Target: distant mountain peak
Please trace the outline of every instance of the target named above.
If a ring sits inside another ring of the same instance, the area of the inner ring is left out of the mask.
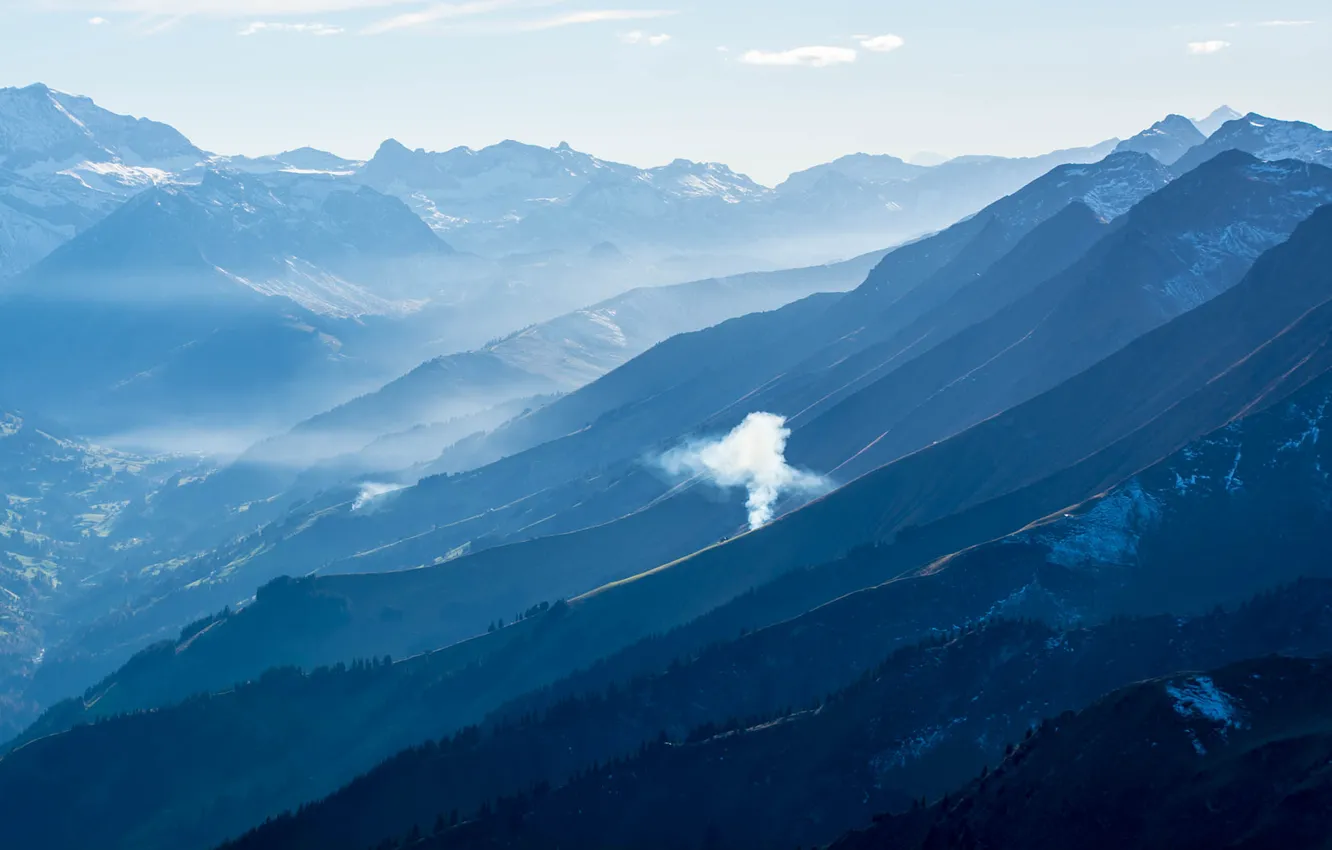
[[[86,162],[163,167],[202,160],[203,153],[174,128],[164,124],[111,112],[98,106],[89,98],[57,91],[44,84],[37,83],[20,89],[0,89],[0,166],[12,171],[29,172],[35,169],[56,171]]]
[[[1242,150],[1262,160],[1292,159],[1332,166],[1332,133],[1309,123],[1274,119],[1255,112],[1251,112],[1228,121],[1174,164],[1174,168],[1181,172],[1189,170],[1227,149]]]
[[[1190,119],[1178,114],[1170,114],[1147,129],[1116,145],[1115,151],[1134,151],[1151,155],[1159,161],[1168,165],[1177,161],[1191,148],[1204,142],[1206,138]]]
[[[1241,113],[1226,105],[1222,105],[1205,117],[1192,121],[1204,136],[1210,136],[1225,123],[1241,117]]]

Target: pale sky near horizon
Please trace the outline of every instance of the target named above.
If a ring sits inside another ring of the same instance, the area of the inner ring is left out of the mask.
[[[0,0],[0,87],[38,82],[92,97],[109,109],[169,122],[207,150],[255,155],[309,145],[364,159],[386,138],[434,150],[514,139],[547,146],[563,141],[600,157],[647,166],[680,157],[726,163],[770,185],[798,169],[848,153],[1032,154],[1132,134],[1172,111],[1197,118],[1221,104],[1332,127],[1332,10],[1326,0],[1123,0],[1114,4],[1042,0],[899,2],[864,0],[348,0]]]

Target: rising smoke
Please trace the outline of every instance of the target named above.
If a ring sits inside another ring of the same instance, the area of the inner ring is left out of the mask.
[[[700,476],[723,488],[746,487],[748,494],[749,527],[755,530],[772,520],[776,502],[784,495],[795,494],[810,496],[819,495],[831,489],[830,482],[822,476],[790,466],[783,457],[790,432],[782,416],[764,412],[750,413],[737,427],[720,439],[692,442],[667,452],[659,458],[660,464],[670,474]]]
[[[406,485],[370,482],[364,482],[357,497],[352,505],[352,511],[361,511],[367,508],[375,500],[385,495],[405,488]]]

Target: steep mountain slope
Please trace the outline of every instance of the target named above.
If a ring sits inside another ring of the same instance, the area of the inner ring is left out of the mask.
[[[1252,112],[1242,117],[1228,121],[1209,136],[1205,142],[1191,149],[1172,166],[1177,173],[1183,173],[1200,165],[1223,151],[1240,150],[1264,160],[1296,159],[1332,167],[1332,132],[1304,122],[1275,120]]]
[[[737,623],[711,631],[728,642],[709,648],[683,646],[684,661],[638,669],[655,677],[609,692],[604,701],[564,704],[559,694],[581,694],[564,686],[534,705],[553,712],[542,725],[497,732],[493,742],[463,736],[461,752],[437,766],[434,751],[398,760],[296,823],[310,825],[345,817],[386,833],[455,806],[465,814],[492,796],[559,779],[578,766],[626,754],[664,728],[677,738],[693,726],[799,707],[847,684],[893,648],[938,630],[998,616],[1037,616],[1059,625],[1100,621],[1125,612],[1202,611],[1303,574],[1327,575],[1319,543],[1329,528],[1326,444],[1316,440],[1332,391],[1326,376],[1283,403],[1194,443],[1094,503],[906,578],[849,596],[734,642]],[[479,686],[505,674],[492,660],[449,679],[446,652],[364,675],[272,676],[237,692],[176,708],[117,746],[154,745],[178,769],[259,772],[281,785],[290,772],[275,765],[291,761],[321,764],[321,776],[346,776],[358,754],[446,727]],[[1055,699],[1049,710],[1079,705],[1106,688],[1155,671],[1289,648],[1315,634],[1313,623],[1325,613],[1317,585],[1304,585],[1241,613],[1267,644],[1232,643],[1249,630],[1225,618],[1204,620],[1198,635],[1167,619],[1128,639],[1123,623],[1059,641],[1040,629],[1024,632],[1034,655],[1004,643],[990,648],[1020,670],[1035,667],[1038,681],[1087,689]],[[912,713],[912,728],[872,727],[891,737],[929,727],[941,763],[904,764],[891,798],[904,801],[922,792],[937,793],[1019,735],[1026,722],[1045,713],[1030,675],[1012,672],[1022,688],[959,686],[962,704],[979,691],[1001,702],[974,707],[976,719],[949,726],[950,704],[927,702],[939,723]],[[1119,680],[1069,677],[1065,665],[1093,672],[1105,667],[1070,653],[1085,647],[1137,645],[1146,668],[1107,670]],[[890,548],[805,574],[865,584],[903,567]],[[285,728],[311,710],[324,720],[284,747],[262,754],[247,741],[256,715]],[[177,647],[166,647],[135,663],[139,669],[191,652],[213,632],[240,624],[222,621],[192,627]],[[841,731],[827,746],[861,748],[858,726],[835,714],[812,725]],[[489,785],[474,779],[460,789],[450,784],[476,771],[451,769],[457,759],[488,766],[511,764]],[[804,608],[861,584],[808,586],[787,595]],[[239,758],[220,767],[188,748],[224,741]],[[723,738],[697,756],[724,749],[724,764],[733,764],[749,745]],[[326,606],[300,614],[302,628],[319,628],[337,614]],[[123,678],[113,687],[89,695],[99,712],[133,681]],[[532,620],[547,636],[565,615],[551,610]],[[758,731],[758,758],[769,758],[768,740],[788,733],[764,728]],[[175,791],[213,788],[221,773],[207,781],[164,783]],[[874,801],[840,816],[865,817],[889,798],[871,796]],[[536,758],[525,741],[543,741],[554,761]],[[192,716],[206,709],[212,731],[205,734]],[[800,745],[786,758],[829,751]],[[904,687],[881,679],[874,688],[901,693]],[[95,727],[100,735],[121,736],[114,723]],[[1235,655],[1153,655],[1169,652],[1231,652]],[[992,664],[972,671],[1006,680]],[[293,842],[292,826],[267,834]],[[875,689],[862,704],[883,710]],[[987,730],[980,752],[965,745]],[[535,710],[521,701],[509,710],[515,715]],[[501,757],[516,746],[529,760]],[[355,813],[362,804],[380,814],[371,818]],[[241,808],[253,807],[271,798],[258,794]],[[827,832],[837,821],[802,826]],[[210,810],[209,817],[231,818],[231,811]],[[1007,734],[974,723],[1006,725]],[[1280,616],[1271,610],[1301,600]],[[688,829],[702,829],[707,821],[688,821]],[[721,764],[707,771],[724,781]],[[937,693],[915,681],[916,693]],[[65,746],[57,736],[42,746]],[[30,738],[52,730],[38,726]]]
[[[1258,255],[1277,244],[1319,205],[1332,202],[1332,170],[1299,162],[1262,163],[1240,152],[1226,152],[1135,206],[1118,226],[1079,261],[989,317],[864,388],[796,431],[790,453],[796,462],[851,478],[985,419],[1050,388],[1150,330],[1212,298],[1240,279]]]
[[[433,359],[380,389],[303,422],[285,436],[264,440],[216,475],[158,498],[152,512],[156,521],[175,516],[183,523],[241,524],[248,529],[280,516],[292,503],[369,474],[380,487],[413,483],[424,476],[450,471],[429,463],[446,447],[462,439],[485,433],[554,399],[532,394],[576,388],[665,338],[738,315],[776,307],[815,291],[841,291],[861,281],[883,252],[827,266],[747,275],[664,287],[642,288],[509,335],[478,350]]]
[[[854,684],[807,710],[785,711],[756,723],[739,719],[695,729],[682,741],[648,744],[639,755],[617,759],[541,796],[508,793],[476,821],[444,832],[424,847],[584,847],[689,848],[709,845],[774,849],[825,843],[845,829],[868,825],[875,811],[905,810],[956,788],[987,764],[999,764],[1006,749],[1043,720],[1085,706],[1112,689],[1178,670],[1204,669],[1274,652],[1320,654],[1332,647],[1326,582],[1300,584],[1313,600],[1286,590],[1235,612],[1189,620],[1171,617],[1121,621],[1089,629],[1060,632],[1038,625],[1000,621],[954,638],[943,637],[895,653]],[[446,748],[428,748],[401,756],[311,810],[260,829],[232,847],[348,848],[371,846],[384,835],[408,835],[413,824],[423,831],[466,799],[465,813],[476,812],[475,798],[449,790],[463,768]],[[560,716],[602,708],[591,702],[562,708]],[[491,743],[491,757],[500,757],[502,730]],[[368,818],[382,825],[378,835],[360,826]],[[328,825],[317,833],[309,827],[323,817]],[[443,787],[421,788],[433,779]]]
[[[20,88],[0,88],[0,166],[11,171],[23,172],[39,166],[46,169],[65,168],[81,163],[118,162],[130,167],[155,166],[181,161],[193,165],[203,153],[177,131],[165,124],[115,114],[96,106],[90,99],[52,90],[41,84]]]
[[[498,703],[596,659],[627,638],[687,620],[755,583],[860,538],[857,522],[874,526],[873,537],[899,539],[867,572],[891,578],[894,560],[921,555],[942,539],[955,546],[1016,515],[1066,504],[1077,487],[1093,493],[1182,443],[1205,422],[1220,426],[1246,410],[1266,411],[1194,444],[1086,508],[920,569],[900,560],[896,571],[913,573],[699,657],[663,686],[681,694],[714,693],[725,716],[769,711],[818,693],[819,682],[838,687],[865,668],[809,659],[807,679],[794,679],[753,658],[798,658],[802,634],[840,634],[865,650],[886,651],[927,631],[1005,613],[1094,621],[1151,605],[1192,612],[1325,567],[1317,542],[1327,531],[1323,446],[1315,440],[1329,394],[1327,246],[1332,211],[1323,210],[1260,261],[1242,284],[1148,336],[1058,390],[914,457],[935,460],[912,487],[912,460],[906,458],[765,529],[648,575],[544,611],[480,639],[383,669],[372,688],[333,676],[283,677],[203,702],[226,716],[232,698],[289,706],[296,714],[267,728],[289,728],[307,705],[320,705],[321,726],[306,728],[311,751],[340,753],[336,761],[322,760],[328,782],[432,727],[440,731],[475,720]],[[94,713],[168,701],[173,687],[193,687],[222,668],[242,637],[271,649],[295,636],[354,634],[364,647],[422,621],[408,600],[443,598],[424,583],[437,569],[411,573],[276,583],[245,611],[192,626],[177,644],[156,649],[87,696]],[[1001,469],[1018,455],[1017,445],[1039,445],[1075,464],[1043,481],[1029,452],[1018,475],[1034,483],[1004,499]],[[1129,419],[1149,423],[1078,464],[1091,445],[1129,423],[1107,422],[1106,412],[1132,406]],[[116,747],[144,740],[170,741],[153,722],[130,718],[144,736],[116,737],[115,723],[90,727]],[[82,701],[55,712],[30,737],[61,729],[87,709]],[[1138,364],[1185,363],[1194,360],[1190,373],[1146,372]],[[708,670],[725,671],[734,691],[707,684]],[[1054,431],[1041,429],[1055,408],[1069,412]],[[270,776],[292,776],[292,765],[267,763]],[[254,801],[277,799],[262,791],[239,808],[255,814]],[[1278,399],[1318,375],[1325,375],[1279,405]],[[1254,545],[1262,548],[1265,571],[1254,572]],[[240,748],[243,788],[254,780]],[[770,685],[733,677],[750,670]],[[295,783],[295,800],[317,786]],[[971,504],[971,516],[947,517]],[[129,808],[119,814],[137,828]],[[1211,556],[1181,558],[1180,550]],[[682,688],[683,676],[703,676]],[[944,518],[931,527],[929,511]]]
[[[958,548],[1008,533],[1030,521],[1092,496],[1240,414],[1293,392],[1327,368],[1328,231],[1332,210],[1321,211],[1261,260],[1239,286],[1146,336],[1062,386],[943,443],[906,457],[760,530],[577,599],[559,616],[526,621],[435,654],[430,664],[457,671],[480,659],[498,678],[468,692],[468,705],[488,707],[595,661],[652,634],[678,626],[789,572],[800,586],[800,568],[835,559],[859,544],[897,540],[899,545],[872,559],[870,574],[832,570],[832,597],[909,571]],[[630,539],[643,544],[665,527],[649,511],[600,529],[493,550],[439,567],[379,575],[331,576],[274,584],[244,611],[181,648],[104,683],[96,713],[145,707],[254,676],[276,663],[316,664],[356,655],[408,654],[448,642],[465,610],[451,607],[441,619],[440,600],[460,601],[477,587],[468,576],[485,576],[488,594],[534,562],[546,566],[539,577],[526,570],[512,590],[635,566]],[[1012,574],[990,569],[977,587],[999,583],[996,596],[969,596],[984,610],[1031,581],[1021,561]],[[931,569],[925,586],[949,593],[955,576],[972,576],[970,555],[947,562],[949,570]],[[521,608],[520,597],[505,597],[503,607],[468,611],[485,619]],[[618,563],[604,564],[597,552],[620,551]],[[761,614],[745,627],[772,623]],[[830,590],[799,590],[797,599]],[[835,581],[864,580],[838,589]]]
[[[996,203],[991,209],[936,236],[894,250],[846,300],[855,299],[853,308],[821,299],[797,302],[769,316],[746,317],[699,333],[671,339],[587,387],[484,438],[455,446],[436,465],[441,471],[458,472],[500,461],[460,477],[432,479],[401,495],[388,510],[359,525],[363,551],[408,537],[431,527],[479,515],[486,524],[501,521],[515,531],[595,494],[580,481],[584,476],[630,475],[633,485],[618,491],[603,513],[561,530],[595,525],[649,503],[670,487],[636,465],[640,455],[722,413],[728,426],[767,401],[762,389],[809,355],[833,343],[837,350],[820,354],[830,362],[845,356],[845,348],[866,337],[906,323],[913,309],[926,312],[931,304],[946,299],[1074,198],[1093,200],[1104,210],[1121,210],[1166,181],[1164,169],[1144,155],[1124,154],[1099,166],[1058,168],[1022,192]],[[1050,233],[1050,238],[1071,237],[1050,252],[1029,251],[1030,271],[1055,270],[1070,246],[1085,244],[1075,233]],[[479,538],[486,530],[470,523],[441,531],[454,537],[445,550]],[[574,490],[551,489],[573,480]]]
[[[373,513],[354,511],[355,492],[321,501],[228,553],[182,566],[170,576],[174,586],[149,593],[134,619],[90,632],[89,638],[122,647],[133,641],[126,629],[153,629],[158,637],[174,632],[179,623],[236,600],[235,579],[259,582],[289,569],[292,557],[313,565],[341,559],[338,571],[380,569],[430,563],[502,541],[488,536],[498,529],[522,537],[601,524],[658,497],[670,486],[637,465],[640,454],[654,441],[667,440],[758,387],[818,345],[864,323],[864,316],[851,311],[823,321],[829,297],[801,301],[771,314],[757,314],[667,341],[583,390],[518,420],[485,439],[465,441],[441,458],[437,469],[467,469],[555,437],[563,440],[467,475],[434,478],[379,503]],[[1068,197],[1126,202],[1164,178],[1159,165],[1143,155],[1122,154],[1112,163],[1066,178],[1061,169],[978,218],[891,253],[870,278],[868,302],[890,304],[893,297],[934,276],[943,289],[1003,254],[1006,245],[1057,212]],[[548,573],[541,599],[513,598],[499,610],[523,609],[535,601],[571,593],[662,563],[702,543],[734,532],[741,519],[696,489],[692,499],[674,500],[642,521],[613,525],[593,534],[597,546],[624,549],[632,561],[609,567],[600,561],[588,562],[574,574]],[[557,537],[546,543],[563,559],[571,556],[584,538]],[[491,555],[510,570],[522,568],[528,551],[520,549]],[[572,505],[580,506],[564,527],[533,524]],[[642,529],[663,522],[690,537],[649,533],[645,547]],[[350,518],[354,527],[324,535],[325,523],[342,524]],[[181,575],[194,584],[182,591],[176,581]],[[457,634],[462,637],[489,621],[483,620]]]
[[[23,270],[77,233],[89,227],[130,196],[148,187],[172,181],[172,172],[192,169],[205,155],[170,126],[112,113],[96,106],[89,99],[54,91],[41,84],[20,88],[0,88],[0,281]]]
[[[407,281],[408,266],[446,261],[449,249],[401,203],[366,189],[351,189],[326,177],[278,174],[267,180],[210,172],[198,186],[149,189],[48,257],[6,288],[0,356],[31,366],[5,373],[0,393],[96,434],[127,427],[170,427],[171,421],[253,406],[277,421],[337,387],[300,386],[302,380],[344,374],[343,380],[360,381],[404,355],[394,336],[381,335],[378,345],[354,346],[379,334],[380,317],[398,317],[419,307],[392,289],[375,286],[381,274]],[[273,398],[274,388],[286,386],[289,399]]]
[[[1163,164],[1170,165],[1177,161],[1191,148],[1206,141],[1206,136],[1191,120],[1176,114],[1172,114],[1131,138],[1123,141],[1116,147],[1116,151],[1135,151],[1151,155]]]
[[[880,821],[875,827],[835,842],[837,850],[971,846],[1063,847],[1071,834],[1082,847],[1206,848],[1325,847],[1332,782],[1327,770],[1332,741],[1326,718],[1332,695],[1332,671],[1327,660],[1272,658],[1239,663],[1204,674],[1181,674],[1129,686],[1081,712],[1050,721],[994,770],[929,808]]]
[[[486,832],[513,846],[537,846],[566,829],[587,846],[696,846],[711,821],[729,838],[747,825],[744,813],[770,795],[787,800],[752,846],[782,846],[782,830],[791,828],[801,841],[832,838],[886,807],[901,809],[921,794],[935,795],[960,783],[1045,717],[1085,705],[1108,690],[1162,671],[1209,666],[1269,652],[1318,653],[1332,646],[1328,585],[1325,581],[1300,583],[1238,610],[1190,619],[1161,617],[1066,631],[1004,621],[897,651],[854,644],[854,632],[796,643],[789,680],[763,699],[747,698],[733,685],[712,696],[684,668],[599,695],[562,703],[543,718],[463,731],[452,739],[402,753],[317,806],[258,830],[236,846],[355,850],[457,810],[465,820],[496,799],[544,782],[558,785],[591,768],[593,775],[532,804],[536,814],[511,834],[508,818],[482,819],[455,839]],[[22,804],[57,786],[83,801],[114,772],[124,772],[105,814],[116,825],[102,834],[109,847],[202,847],[244,822],[256,823],[313,774],[333,777],[346,770],[345,753],[363,746],[348,732],[331,737],[333,719],[399,674],[378,664],[303,676],[281,671],[233,692],[149,715],[131,716],[34,742],[0,761],[5,813],[15,836],[46,829]],[[749,729],[725,713],[728,704],[786,716],[784,697],[798,708],[822,701],[822,708]],[[327,707],[316,724],[274,748],[269,729],[294,729],[287,717],[319,710],[320,700]],[[78,844],[93,826],[74,822],[47,840],[53,848]],[[677,742],[600,771],[591,766],[623,758],[662,738]],[[226,805],[209,804],[218,790],[247,788]],[[407,680],[394,687],[398,701],[416,702]],[[415,712],[424,714],[435,697],[427,697]],[[652,809],[647,800],[672,801]]]
[[[761,317],[715,328],[707,334],[673,340],[605,378],[476,442],[458,445],[440,460],[452,472],[549,440],[554,441],[461,476],[429,480],[397,496],[387,509],[357,523],[362,553],[376,550],[373,561],[340,559],[335,571],[360,571],[426,563],[460,546],[473,545],[491,529],[526,536],[597,526],[653,502],[672,487],[637,461],[644,452],[711,419],[707,431],[728,428],[751,410],[795,412],[854,388],[854,381],[880,364],[903,360],[901,352],[928,348],[898,334],[899,350],[876,350],[877,363],[847,357],[855,346],[909,324],[913,315],[931,316],[933,304],[943,302],[935,327],[948,333],[1020,296],[1041,277],[1057,271],[1098,233],[1094,220],[1055,216],[1066,197],[1093,199],[1103,210],[1118,210],[1165,180],[1160,166],[1144,155],[1125,153],[1090,169],[1062,167],[983,215],[935,237],[894,251],[846,301],[859,309],[836,304],[821,313],[797,303],[766,320]],[[669,506],[678,528],[694,530],[693,547],[734,531],[735,525],[698,517],[713,512],[696,487],[684,503]],[[873,440],[886,413],[876,411],[826,439],[826,450],[844,454],[819,470],[835,466]],[[345,521],[336,510],[250,563],[252,568],[311,544],[306,557],[323,562],[339,556],[314,538],[315,528]],[[683,543],[676,549],[655,547],[635,554],[670,559],[691,548]],[[1013,264],[996,267],[994,275],[978,275],[1017,242]],[[795,335],[762,329],[779,320],[798,330]],[[618,485],[613,490],[594,480],[609,475]],[[826,378],[816,369],[819,362],[833,364]],[[579,505],[566,519],[557,515],[571,504]],[[1078,361],[1046,367],[1071,371]],[[409,545],[378,548],[403,539]],[[948,435],[947,422],[934,438]],[[823,339],[836,341],[819,352]],[[757,333],[741,340],[751,325]]]
[[[302,423],[292,432],[303,440],[331,440],[343,450],[359,448],[377,436],[416,425],[440,422],[525,395],[573,391],[619,366],[668,337],[706,327],[736,316],[773,309],[816,292],[840,292],[860,283],[885,252],[877,252],[840,263],[779,272],[766,272],[660,287],[637,288],[607,300],[515,332],[476,351],[447,355],[427,362],[376,391]],[[399,466],[432,459],[448,444],[440,444],[431,453],[410,458]]]

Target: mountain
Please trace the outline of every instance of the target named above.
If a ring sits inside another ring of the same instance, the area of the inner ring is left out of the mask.
[[[1299,584],[1312,600],[1285,589],[1234,611],[1195,618],[1155,617],[1060,631],[1043,625],[1000,620],[894,652],[846,689],[767,716],[731,718],[684,731],[649,705],[634,704],[636,736],[612,751],[599,741],[618,730],[611,719],[596,737],[589,723],[626,701],[615,694],[562,706],[536,729],[498,727],[489,738],[472,735],[403,753],[321,803],[257,829],[229,848],[356,848],[451,822],[454,809],[468,822],[440,832],[422,846],[535,848],[552,846],[664,848],[715,846],[778,848],[824,844],[845,830],[866,826],[879,811],[910,811],[966,783],[987,764],[999,764],[1023,735],[1067,711],[1084,708],[1113,689],[1180,670],[1206,669],[1276,652],[1319,655],[1332,646],[1325,581]],[[487,765],[508,752],[533,754],[542,731],[562,746],[593,747],[574,776],[533,770],[529,783],[551,785],[540,793],[509,788],[487,798],[460,787],[459,777],[488,775]],[[638,730],[662,723],[657,740]]]
[[[892,352],[900,366],[796,430],[790,450],[794,462],[848,477],[858,475],[1018,404],[1099,361],[1141,335],[1211,299],[1239,280],[1259,254],[1278,244],[1318,206],[1332,202],[1332,171],[1300,162],[1263,163],[1236,151],[1214,159],[1139,203],[1079,261],[987,318],[907,363],[900,352]]]
[[[459,444],[441,462],[488,462],[513,452],[513,456],[465,474],[429,478],[378,503],[374,512],[355,510],[357,491],[344,491],[310,505],[226,554],[218,553],[182,566],[172,575],[195,583],[189,589],[148,592],[134,620],[116,624],[114,645],[125,646],[127,628],[166,629],[234,600],[238,572],[209,578],[240,557],[246,581],[258,582],[288,570],[291,562],[322,564],[325,572],[381,571],[435,563],[472,552],[513,576],[533,562],[566,563],[567,569],[547,570],[525,595],[509,596],[492,612],[473,602],[449,640],[473,635],[495,616],[655,567],[734,532],[744,516],[734,499],[722,508],[704,487],[684,487],[662,501],[672,485],[639,461],[644,452],[671,440],[738,398],[752,405],[754,390],[795,364],[822,340],[836,340],[874,315],[867,309],[839,314],[835,323],[819,325],[835,297],[820,297],[667,341],[589,386],[517,420],[484,439]],[[910,280],[925,280],[971,243],[976,242],[949,280],[962,280],[1046,216],[1055,216],[1068,196],[1085,198],[1094,190],[1129,204],[1127,186],[1146,193],[1159,164],[1142,154],[1120,154],[1114,162],[1067,180],[1060,170],[1031,190],[1000,203],[1006,224],[1000,228],[988,216],[891,253],[869,278],[867,299],[888,298],[887,280],[908,288]],[[581,546],[623,548],[632,541],[619,561],[579,556]],[[504,542],[534,538],[543,533],[557,535],[537,544],[543,555],[521,546],[486,551]],[[463,570],[449,578],[482,593]],[[1049,234],[1058,257],[1064,231]],[[476,555],[458,562],[480,568]],[[523,453],[528,444],[555,441]],[[444,636],[433,633],[421,649]]]
[[[146,278],[165,267],[171,271],[165,287],[151,292],[156,298],[200,298],[176,279],[188,274],[210,274],[215,280],[208,294],[250,290],[263,296],[284,298],[312,313],[346,318],[414,309],[410,303],[393,304],[384,296],[345,278],[373,275],[376,260],[447,255],[451,249],[395,199],[317,175],[271,175],[264,179],[209,170],[198,185],[159,187],[141,194],[89,232],[51,256],[12,289],[52,296],[57,287],[79,287],[69,295],[83,297],[92,289],[111,290],[101,297],[130,299],[142,294],[126,287],[125,277]],[[101,283],[97,277],[110,278],[115,283]]]
[[[108,112],[86,98],[62,93],[39,84],[21,88],[0,88],[0,280],[19,272],[113,210],[121,202],[145,188],[173,181],[175,172],[190,170],[206,155],[168,125]]]
[[[215,167],[253,173],[293,172],[298,173],[318,173],[342,176],[352,176],[363,166],[363,162],[349,160],[328,152],[309,147],[303,147],[273,155],[255,157],[235,156],[215,157],[211,160]]]
[[[1180,174],[1194,168],[1223,151],[1240,150],[1264,160],[1295,159],[1332,167],[1332,133],[1305,122],[1275,120],[1252,112],[1242,117],[1227,122],[1209,136],[1205,142],[1192,148],[1174,164],[1173,169]]]
[[[793,173],[775,189],[778,193],[807,192],[828,174],[837,174],[859,183],[883,186],[921,176],[926,170],[924,166],[911,164],[890,155],[876,155],[859,153],[841,157],[831,162]]]
[[[316,175],[272,175],[265,178],[209,171],[197,186],[159,186],[143,192],[51,254],[5,287],[0,349],[6,359],[21,358],[35,367],[6,374],[0,394],[97,434],[116,428],[169,427],[174,422],[273,398],[274,386],[290,386],[291,398],[264,412],[280,419],[344,389],[292,386],[318,373],[344,372],[346,382],[365,381],[405,354],[411,338],[401,332],[373,346],[355,344],[378,333],[378,324],[420,310],[427,281],[448,267],[450,248],[396,199]]]
[[[1088,505],[880,586],[844,596],[830,583],[811,591],[811,577],[874,583],[897,575],[890,546],[792,577],[804,586],[777,595],[809,613],[735,622],[664,658],[653,641],[629,649],[659,660],[601,695],[596,676],[511,708],[486,736],[467,731],[451,742],[402,755],[321,805],[253,836],[250,845],[352,847],[459,807],[464,818],[485,803],[629,754],[664,731],[689,745],[609,767],[531,804],[542,817],[524,819],[539,839],[543,823],[590,833],[653,828],[652,816],[596,815],[598,800],[698,793],[704,796],[681,809],[701,814],[658,825],[660,830],[706,830],[709,816],[730,829],[743,827],[746,795],[788,794],[795,817],[831,804],[839,814],[773,822],[766,843],[782,842],[784,828],[810,830],[808,840],[824,840],[883,806],[904,807],[921,794],[937,795],[994,758],[1029,725],[1137,678],[1274,651],[1322,652],[1328,639],[1326,581],[1300,584],[1226,615],[1116,622],[1116,615],[1204,612],[1302,575],[1327,575],[1319,544],[1332,518],[1325,508],[1327,445],[1316,440],[1332,391],[1326,374],[1288,399],[1191,443]],[[115,754],[130,747],[162,773],[138,801],[117,804],[133,822],[154,810],[158,828],[180,829],[179,813],[198,810],[162,801],[262,779],[269,791],[206,810],[206,823],[257,822],[276,800],[298,800],[307,777],[314,762],[322,782],[349,776],[357,754],[442,728],[459,715],[459,696],[502,672],[492,659],[459,675],[445,652],[383,667],[272,674],[236,691],[51,737],[52,726],[33,728],[26,764],[51,765],[43,780],[70,787],[69,770],[88,777],[87,751],[107,752],[106,770],[137,763]],[[230,616],[193,625],[176,646],[166,645],[136,660],[138,670],[197,650],[209,635],[241,624]],[[905,641],[1006,617],[1037,617],[1052,626],[998,624],[939,648],[937,640],[877,663]],[[799,713],[737,736],[735,719],[783,713],[851,685],[816,713]],[[322,722],[276,748],[254,731],[297,723],[310,711]],[[88,706],[104,706],[141,674],[130,675],[88,694]],[[302,628],[323,628],[335,611],[310,609],[299,615]],[[530,623],[547,632],[568,614],[536,611]],[[220,764],[203,749],[224,743],[236,758]],[[735,776],[773,773],[756,788]],[[847,772],[847,759],[871,769]],[[774,771],[775,763],[809,768]],[[897,763],[883,753],[909,753]]]
[[[194,165],[202,156],[202,152],[177,131],[165,124],[116,114],[96,106],[89,98],[58,92],[39,83],[20,89],[0,89],[0,168],[19,173],[73,168],[77,171],[97,163],[114,163],[130,168],[154,167],[159,169],[171,165]]]
[[[1332,216],[1325,208],[1258,263],[1243,283],[1139,340],[1062,386],[948,440],[903,458],[759,530],[577,598],[558,616],[526,621],[436,653],[429,664],[436,670],[461,670],[474,660],[487,659],[460,718],[545,684],[646,637],[678,627],[780,577],[838,558],[857,545],[899,540],[877,582],[914,570],[947,553],[1011,532],[1034,519],[1085,500],[1247,411],[1270,404],[1316,377],[1326,365],[1327,309],[1319,309],[1332,294],[1325,259]],[[102,685],[106,695],[93,702],[98,713],[146,707],[255,676],[278,663],[312,666],[354,656],[408,655],[451,642],[464,615],[487,617],[522,609],[522,599],[559,597],[558,584],[635,567],[629,542],[663,534],[662,520],[708,522],[709,512],[659,506],[605,526],[488,551],[430,568],[375,575],[326,576],[274,583],[244,611],[151,664],[132,665]],[[947,589],[970,559],[957,558],[948,570],[930,569],[922,585]],[[1004,576],[999,597],[971,596],[980,614],[1030,580]],[[477,609],[473,593],[487,594],[499,604]],[[602,564],[598,552],[619,551],[619,564]],[[524,569],[535,562],[545,567],[538,576]],[[442,617],[441,599],[450,600],[449,617]]]
[[[972,213],[1063,162],[1095,162],[1113,149],[1114,142],[1027,158],[969,157],[934,168],[908,165],[893,157],[857,154],[798,173],[775,189],[768,189],[720,164],[676,160],[665,166],[643,169],[598,159],[562,144],[548,149],[508,141],[479,150],[460,148],[438,153],[410,149],[390,139],[364,167],[356,179],[401,198],[456,245],[479,252],[581,251],[608,240],[632,254],[661,260],[693,258],[691,268],[716,266],[727,251],[753,252],[761,247],[768,263],[806,265],[928,232]]]
[[[1148,154],[1164,164],[1169,165],[1177,161],[1191,148],[1206,141],[1206,136],[1191,120],[1176,114],[1172,114],[1131,138],[1123,141],[1116,147],[1116,151],[1130,150]]]
[[[995,768],[933,805],[900,816],[883,818],[871,829],[845,837],[831,846],[840,850],[977,846],[1066,847],[1066,835],[1078,835],[1082,847],[1206,848],[1325,847],[1328,803],[1332,796],[1326,765],[1332,745],[1325,712],[1332,695],[1329,661],[1273,657],[1242,662],[1205,673],[1183,673],[1125,687],[1084,710],[1050,720]]]
[[[1194,120],[1193,122],[1199,131],[1205,136],[1210,136],[1225,123],[1243,117],[1240,113],[1228,106],[1222,105],[1204,118]]]
[[[449,355],[430,360],[380,389],[302,423],[292,433],[304,440],[325,440],[357,450],[377,436],[421,424],[437,423],[522,396],[575,391],[667,338],[713,325],[736,316],[773,309],[816,292],[844,291],[859,283],[885,252],[880,252],[842,262],[805,269],[756,273],[661,287],[642,287],[508,335],[476,351]],[[394,469],[434,459],[447,445],[436,444],[393,465],[375,468]]]

